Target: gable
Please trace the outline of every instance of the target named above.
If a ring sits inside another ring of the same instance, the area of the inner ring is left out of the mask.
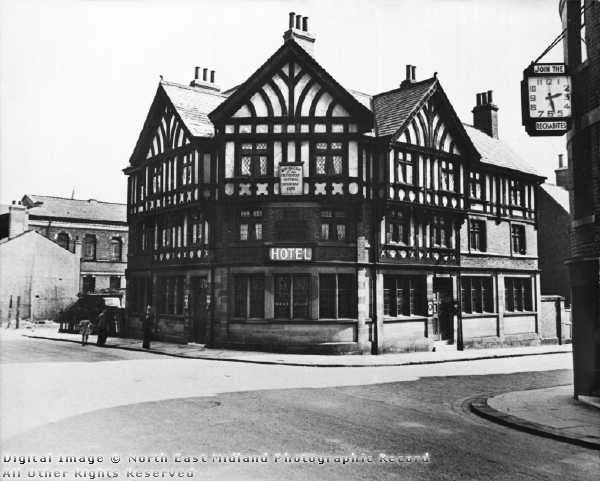
[[[447,121],[443,118],[443,114],[438,109],[435,102],[430,98],[421,106],[413,116],[404,129],[397,133],[394,140],[401,143],[405,143],[431,149],[445,152],[456,155],[461,155],[461,151],[456,144],[455,140]]]
[[[176,115],[173,107],[166,103],[165,104],[157,124],[154,128],[154,133],[151,138],[145,158],[148,159],[191,143],[183,124]]]
[[[357,123],[365,128],[370,128],[372,113],[338,83],[308,54],[292,40],[288,40],[271,58],[208,116],[216,123],[223,122],[230,118],[272,118],[276,119],[343,118],[352,117]]]
[[[289,62],[284,64],[280,70],[276,72],[233,114],[232,118],[263,117],[273,117],[277,118],[286,117],[349,117],[350,115],[348,111],[328,88],[312,73],[295,62]]]

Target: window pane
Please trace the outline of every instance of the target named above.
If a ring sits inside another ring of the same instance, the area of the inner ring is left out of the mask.
[[[267,157],[265,156],[260,156],[259,159],[259,170],[258,174],[264,177],[267,173]]]
[[[335,275],[319,275],[319,318],[335,318]]]
[[[307,276],[293,276],[293,319],[308,319],[309,293],[310,278]]]
[[[255,227],[255,239],[258,240],[262,240],[262,225],[261,223],[257,223],[254,227]]]
[[[332,142],[331,145],[331,149],[334,150],[341,150],[342,148],[342,143],[340,142]]]
[[[248,224],[241,224],[240,227],[240,240],[248,240]]]
[[[343,166],[342,157],[340,156],[333,156],[332,161],[332,166],[333,174],[338,175],[342,174],[342,170]]]
[[[344,241],[346,238],[346,225],[344,224],[337,224],[336,228],[337,236],[337,240]]]
[[[264,277],[260,276],[254,276],[250,278],[250,317],[257,318],[264,318]]]
[[[384,315],[389,316],[395,316],[395,279],[388,276],[384,276]]]
[[[320,142],[316,144],[316,149],[319,150],[327,150],[327,143]]]
[[[356,318],[356,307],[355,281],[353,275],[338,275],[338,317],[343,318]]]
[[[250,176],[251,174],[251,157],[250,157],[245,156],[241,158],[241,175],[246,176]]]
[[[276,318],[290,318],[290,286],[291,280],[289,276],[275,276],[274,283],[275,283],[274,290],[274,313]]]
[[[245,276],[236,276],[234,280],[235,303],[234,314],[237,317],[246,317],[247,305],[247,288],[248,278]]]
[[[322,223],[321,226],[321,240],[329,240],[329,224],[327,223]]]
[[[326,157],[324,156],[317,156],[316,159],[316,173],[319,175],[324,175],[326,172]]]

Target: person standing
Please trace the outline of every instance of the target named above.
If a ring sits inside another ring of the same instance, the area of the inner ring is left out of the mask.
[[[88,339],[89,335],[91,332],[92,328],[92,324],[90,320],[85,319],[80,321],[79,326],[79,330],[82,337],[82,346],[84,346],[88,343]]]
[[[152,326],[153,322],[152,315],[152,310],[151,305],[147,305],[143,323],[143,349],[150,349],[150,346],[152,334]]]
[[[97,346],[103,346],[105,345],[108,333],[108,313],[106,309],[103,309],[98,317],[97,332]]]

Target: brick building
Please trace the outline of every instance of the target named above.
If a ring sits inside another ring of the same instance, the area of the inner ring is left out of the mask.
[[[97,201],[93,199],[85,200],[72,199],[50,196],[24,195],[19,204],[24,207],[18,212],[14,211],[0,216],[0,226],[10,223],[13,229],[20,231],[34,230],[80,258],[80,278],[78,288],[79,293],[100,292],[108,292],[122,295],[125,291],[125,273],[127,262],[128,233],[125,205]]]
[[[490,92],[478,94],[471,126],[461,123],[436,76],[417,82],[414,66],[407,66],[407,76],[399,88],[372,96],[344,88],[317,62],[307,18],[291,14],[283,45],[243,83],[224,92],[216,85],[213,72],[197,68],[190,86],[161,81],[127,168],[129,237],[128,300],[130,330],[140,332],[144,306],[153,305],[157,338],[183,342],[303,352],[373,352],[427,350],[449,345],[475,347],[540,343],[540,290],[536,227],[536,195],[543,179],[498,138],[498,110]]]
[[[569,232],[571,220],[569,198],[570,178],[568,174],[568,167],[563,164],[563,156],[559,155],[559,168],[555,170],[556,178],[555,183],[546,182],[542,184],[538,194],[538,235],[539,259],[541,274],[541,295],[557,295],[563,297],[566,303],[570,304],[570,290],[569,275],[567,263],[570,257]]]
[[[559,0],[559,10],[565,31],[564,54],[572,76],[573,94],[572,110],[573,124],[567,135],[567,148],[569,160],[569,174],[572,184],[570,205],[572,216],[570,241],[571,249],[569,265],[572,299],[575,395],[600,395],[600,149],[600,2],[591,0]]]

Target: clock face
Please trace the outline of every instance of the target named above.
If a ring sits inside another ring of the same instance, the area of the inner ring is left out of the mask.
[[[571,91],[570,78],[567,76],[537,76],[528,78],[528,105],[530,118],[562,118],[571,116]]]

